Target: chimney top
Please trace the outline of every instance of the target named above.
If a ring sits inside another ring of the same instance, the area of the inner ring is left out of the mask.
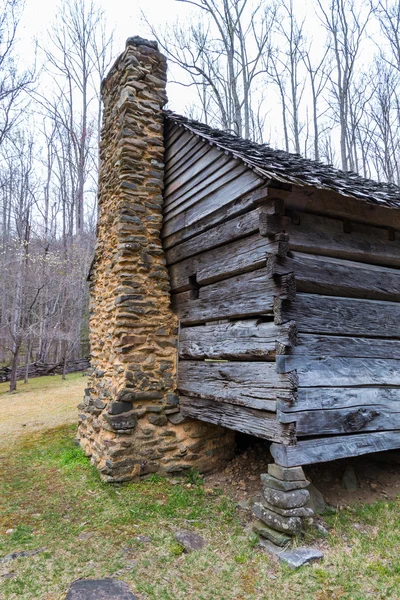
[[[149,47],[153,49],[158,50],[158,45],[156,41],[148,40],[143,38],[139,36],[132,36],[134,37],[129,37],[126,42],[126,47],[131,46],[140,46],[140,45]]]

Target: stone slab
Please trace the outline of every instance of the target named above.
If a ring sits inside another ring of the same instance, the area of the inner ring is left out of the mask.
[[[303,565],[309,563],[319,560],[322,560],[324,556],[322,552],[317,549],[302,547],[291,550],[279,553],[279,560],[294,569],[298,568]]]
[[[262,483],[265,487],[282,491],[290,491],[307,488],[311,483],[305,479],[301,481],[284,481],[271,476],[271,475],[265,473],[260,476]]]
[[[282,481],[304,481],[306,478],[302,467],[298,466],[294,467],[285,467],[278,465],[274,463],[268,464],[268,474],[273,477]]]
[[[114,579],[103,579],[101,580],[78,580],[73,582],[66,596],[66,600],[138,600],[137,597],[132,594],[128,585],[121,581]]]
[[[277,531],[273,529],[264,523],[260,520],[258,520],[253,523],[253,531],[259,535],[263,538],[265,538],[271,542],[276,546],[282,547],[288,545],[292,541],[292,537],[283,533]]]
[[[254,503],[253,512],[256,517],[270,527],[285,534],[295,534],[300,531],[302,522],[300,517],[285,517],[269,510],[259,503]]]
[[[262,495],[265,501],[274,506],[284,509],[289,509],[302,507],[309,501],[310,497],[309,491],[305,489],[295,490],[287,492],[265,487],[262,491]]]

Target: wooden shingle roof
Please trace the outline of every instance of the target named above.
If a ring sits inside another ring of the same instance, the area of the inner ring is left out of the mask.
[[[280,150],[276,150],[265,144],[260,144],[250,141],[176,114],[170,111],[165,111],[166,116],[169,121],[189,131],[225,152],[242,161],[251,169],[263,178],[297,186],[312,186],[316,188],[333,191],[343,195],[361,199],[373,204],[391,208],[400,208],[400,189],[397,185],[379,182],[364,178],[354,172],[345,172],[328,165]]]

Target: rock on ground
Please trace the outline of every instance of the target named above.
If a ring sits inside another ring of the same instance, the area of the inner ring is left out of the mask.
[[[104,579],[100,580],[80,580],[73,582],[66,596],[66,600],[138,600],[136,596],[133,595],[126,583],[115,579]]]
[[[203,549],[206,543],[203,537],[198,534],[185,530],[178,530],[174,536],[176,541],[183,546],[185,552],[188,553],[194,551]]]
[[[309,548],[301,547],[303,548],[298,548],[288,551],[280,552],[278,556],[280,561],[286,563],[290,567],[295,569],[303,565],[314,561],[323,559],[323,553],[317,549]]]

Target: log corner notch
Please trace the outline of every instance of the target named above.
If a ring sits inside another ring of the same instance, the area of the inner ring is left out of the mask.
[[[260,235],[275,243],[275,251],[267,253],[266,262],[267,273],[277,284],[277,289],[285,291],[276,294],[274,301],[274,324],[280,326],[284,324],[289,328],[288,342],[282,344],[282,340],[276,340],[276,356],[286,354],[289,347],[296,344],[297,330],[295,321],[284,321],[281,308],[296,299],[296,286],[295,275],[292,263],[289,242],[289,236],[286,232],[284,224],[285,208],[285,198],[290,195],[290,190],[279,190],[277,196],[275,190],[269,187],[268,194],[260,208],[259,221],[259,229]]]

